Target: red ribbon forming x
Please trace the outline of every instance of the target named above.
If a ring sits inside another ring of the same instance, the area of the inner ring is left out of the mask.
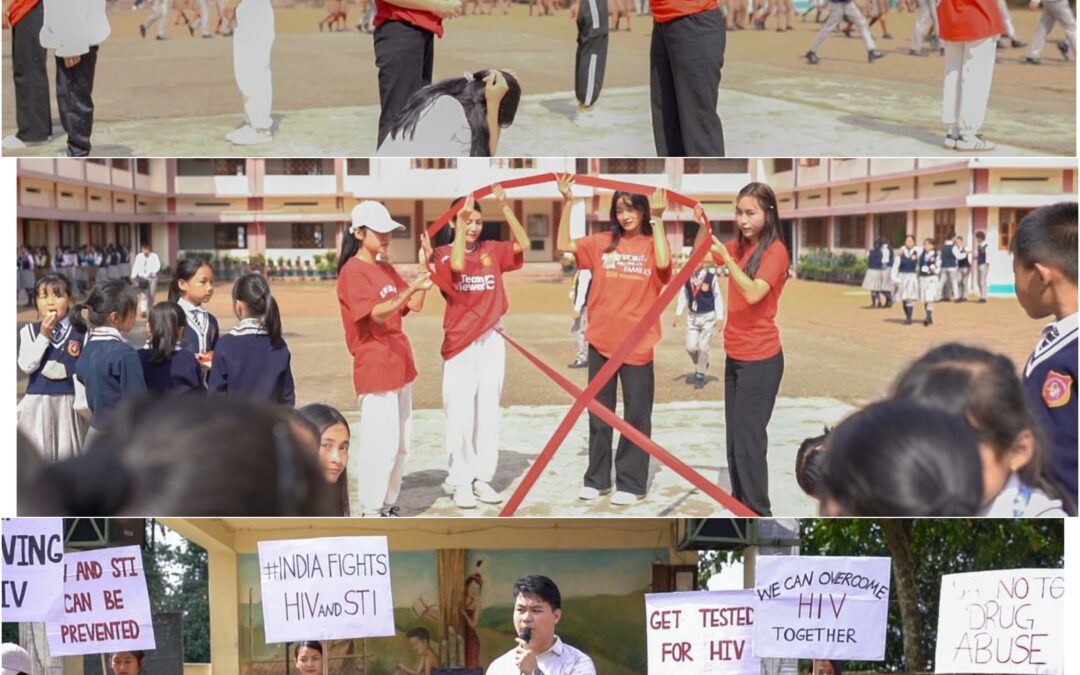
[[[575,399],[573,404],[502,510],[499,516],[512,516],[537,481],[582,412],[587,408],[629,440],[711,497],[737,516],[754,517],[756,513],[672,454],[595,399],[598,392],[615,374],[638,342],[663,312],[709,252],[711,241],[707,238],[692,253],[688,261],[667,284],[656,301],[583,390],[546,364],[503,331],[498,331],[508,343]],[[575,184],[650,195],[656,187],[575,174]],[[554,173],[502,181],[498,184],[507,190],[557,180]],[[458,200],[428,228],[427,233],[431,238],[452,220],[465,203],[463,198]],[[699,202],[668,189],[668,201],[693,209]],[[449,296],[459,299],[459,294],[444,281],[433,274],[431,278],[436,285]],[[480,199],[493,193],[490,185],[473,191],[474,199]]]

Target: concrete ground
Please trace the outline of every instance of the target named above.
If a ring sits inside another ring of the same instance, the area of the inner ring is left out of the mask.
[[[899,305],[890,310],[868,309],[868,293],[854,287],[793,280],[785,286],[778,318],[787,364],[770,428],[770,492],[776,516],[814,516],[814,504],[799,491],[793,477],[794,454],[800,441],[841,420],[854,409],[885,395],[892,380],[911,361],[933,346],[954,340],[975,344],[1005,354],[1021,365],[1037,341],[1042,322],[1030,321],[1013,298],[992,298],[988,303],[940,304],[934,327],[904,326]],[[705,388],[696,391],[688,381],[693,369],[683,348],[682,323],[670,308],[663,317],[664,337],[656,349],[656,408],[652,419],[657,443],[726,489],[722,371],[723,340],[718,335],[713,344],[713,363]],[[356,402],[333,282],[273,282],[273,291],[280,305],[293,363],[299,405],[320,401],[336,406],[356,423]],[[456,515],[460,513],[441,490],[445,469],[440,346],[443,300],[433,293],[421,313],[405,319],[420,374],[414,386],[413,443],[400,504],[405,515]],[[588,505],[575,499],[586,464],[587,417],[583,414],[518,513],[533,516],[596,515],[709,515],[721,512],[719,506],[669,469],[653,462],[650,498],[618,511],[605,501]],[[503,391],[502,450],[495,486],[510,495],[569,408],[571,398],[513,350],[508,350],[506,384]],[[588,373],[564,368],[573,359],[567,282],[516,281],[507,275],[511,309],[503,321],[507,331],[545,362],[560,370],[582,388]],[[231,284],[222,283],[208,306],[226,331],[236,321],[230,314]],[[363,452],[351,452],[352,475],[362,470]],[[495,515],[499,508],[484,506],[462,515]],[[142,345],[146,335],[140,328],[128,336],[130,344]],[[17,323],[34,320],[35,311],[23,309],[18,312]],[[17,391],[21,395],[27,380],[17,373]]]
[[[95,155],[214,156],[261,154],[276,156],[371,155],[374,149],[378,97],[371,38],[357,32],[317,33],[321,9],[279,9],[273,57],[277,132],[274,144],[236,149],[223,140],[224,133],[241,123],[241,101],[232,76],[232,47],[228,38],[190,39],[182,27],[170,26],[170,40],[140,40],[137,27],[145,12],[113,12],[113,34],[100,51],[96,90]],[[906,156],[944,154],[940,108],[943,65],[940,55],[919,58],[908,55],[914,15],[894,12],[888,16],[893,39],[877,41],[889,57],[870,65],[860,40],[833,36],[820,48],[821,65],[811,67],[802,57],[819,26],[797,19],[795,32],[743,31],[729,33],[718,108],[724,124],[729,156],[836,155]],[[493,65],[515,71],[526,93],[515,125],[504,132],[500,155],[648,156],[654,154],[648,99],[648,48],[652,21],[637,17],[633,32],[612,32],[604,91],[594,111],[578,115],[572,89],[575,30],[565,12],[553,17],[529,17],[525,5],[515,5],[509,17],[468,16],[448,23],[445,37],[436,44],[436,80]],[[1052,43],[1063,36],[1056,28],[1044,53],[1044,66],[1024,65],[1024,50],[1000,50],[984,133],[1007,155],[1036,154],[1073,155],[1076,147],[1076,70],[1073,62],[1064,62]],[[11,77],[3,78],[3,134],[14,131],[14,91]],[[1012,14],[1021,38],[1029,40],[1039,13],[1015,8]],[[10,155],[53,155],[64,148],[59,136],[49,144]],[[4,32],[3,67],[10,73],[10,33]]]

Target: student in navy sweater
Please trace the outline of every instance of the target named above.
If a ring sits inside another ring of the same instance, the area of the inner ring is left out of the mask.
[[[215,317],[202,307],[212,298],[214,291],[214,278],[213,271],[209,264],[202,260],[194,258],[185,258],[178,263],[175,279],[170,286],[168,297],[169,302],[177,303],[186,315],[186,328],[180,345],[194,354],[203,368],[209,368],[212,362],[213,354],[219,335],[218,323]]]
[[[1027,362],[1023,375],[1028,396],[1049,442],[1049,460],[1052,472],[1073,505],[1077,503],[1078,457],[1078,411],[1077,400],[1078,330],[1077,237],[1078,207],[1076,202],[1064,202],[1035,210],[1021,220],[1011,242],[1016,295],[1025,312],[1033,319],[1054,318],[1054,322],[1044,328],[1042,338]]]
[[[187,326],[185,313],[178,304],[171,302],[160,302],[151,309],[148,320],[150,337],[149,346],[139,351],[148,393],[165,396],[175,396],[191,393],[205,393],[201,368],[195,355],[183,347],[182,342]]]
[[[146,395],[146,386],[141,363],[137,351],[125,342],[123,334],[131,331],[137,316],[137,292],[127,279],[115,279],[93,286],[84,303],[74,306],[72,313],[72,324],[76,330],[87,333],[86,343],[76,365],[76,379],[85,389],[86,402],[91,412],[90,427],[87,436],[87,442],[100,432],[109,415],[123,397]]]
[[[221,336],[214,352],[208,387],[210,392],[292,406],[295,402],[294,382],[291,371],[291,355],[283,338],[279,311],[265,277],[251,272],[240,277],[233,287],[234,312],[240,321],[228,334]]]

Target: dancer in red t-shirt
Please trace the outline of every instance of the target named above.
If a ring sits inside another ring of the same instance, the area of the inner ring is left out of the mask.
[[[650,200],[643,195],[619,191],[613,193],[610,210],[611,231],[570,239],[569,221],[573,176],[561,175],[557,180],[564,202],[559,226],[557,246],[560,252],[574,252],[579,269],[592,271],[593,276],[589,294],[589,320],[585,335],[589,345],[588,364],[591,381],[655,302],[672,273],[671,255],[662,220],[667,204],[666,192],[659,187]],[[653,348],[662,335],[658,317],[646,330],[617,372],[597,394],[596,400],[610,409],[615,410],[617,380],[622,382],[625,420],[647,436],[651,433],[651,416],[655,388]],[[613,505],[629,505],[644,497],[647,491],[649,455],[625,437],[620,437],[614,460],[616,491],[610,500]],[[612,450],[612,427],[590,412],[589,439],[589,464],[579,498],[588,502],[611,490]]]
[[[479,240],[484,224],[483,215],[470,194],[457,215],[453,243],[435,249],[430,259],[436,276],[454,291],[448,295],[444,318],[444,338],[441,350],[444,361],[442,394],[446,423],[446,441],[449,464],[446,488],[459,508],[474,508],[478,501],[491,504],[501,503],[504,499],[490,484],[498,466],[500,401],[505,369],[505,342],[497,333],[509,305],[502,279],[503,272],[521,269],[529,238],[507,201],[505,191],[497,183],[492,189],[512,233],[513,241]],[[426,249],[430,247],[426,234],[421,237]]]

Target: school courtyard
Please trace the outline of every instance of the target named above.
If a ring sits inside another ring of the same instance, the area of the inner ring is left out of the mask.
[[[953,340],[978,345],[1006,354],[1020,367],[1037,340],[1043,322],[1029,320],[1012,297],[992,297],[988,303],[939,304],[933,326],[903,325],[901,308],[867,310],[869,295],[857,287],[791,279],[784,290],[778,319],[785,351],[786,370],[770,428],[770,490],[774,513],[786,516],[815,516],[816,504],[799,490],[793,477],[794,456],[800,441],[836,423],[856,408],[885,395],[897,372],[932,346]],[[683,348],[683,319],[676,321],[673,306],[663,315],[663,339],[655,351],[656,397],[653,439],[706,477],[727,487],[723,402],[723,341],[718,335],[713,343],[713,361],[706,387],[696,391],[688,380],[694,370]],[[483,505],[468,512],[459,511],[441,489],[446,473],[441,387],[442,298],[432,292],[423,311],[404,320],[420,373],[414,384],[413,442],[400,503],[403,516],[497,515],[500,507]],[[299,405],[323,401],[341,409],[352,422],[358,421],[351,377],[351,359],[346,349],[333,282],[274,281],[272,290],[279,301],[292,358]],[[604,501],[588,504],[575,499],[587,462],[587,415],[582,416],[517,513],[532,516],[704,516],[725,511],[667,467],[652,461],[650,497],[637,504],[616,510]],[[501,429],[501,456],[495,487],[511,493],[570,408],[571,398],[519,354],[508,348]],[[587,372],[565,368],[575,355],[570,330],[569,280],[553,270],[544,281],[533,275],[507,278],[511,307],[504,321],[506,332],[580,387],[586,386]],[[218,317],[225,331],[235,322],[230,310],[231,283],[220,283],[208,308]],[[146,335],[140,325],[129,337],[130,344],[142,345]],[[364,459],[358,448],[349,456],[356,475]],[[34,320],[35,312],[22,309],[17,323]],[[25,376],[18,374],[19,394],[25,386]]]
[[[322,8],[278,7],[273,59],[276,132],[274,144],[242,148],[229,146],[223,135],[241,122],[241,99],[233,77],[231,41],[227,38],[191,39],[183,25],[169,25],[167,41],[139,38],[138,26],[149,14],[131,10],[124,0],[109,14],[113,33],[100,49],[95,86],[94,154],[102,156],[312,156],[373,154],[379,106],[371,36],[353,30],[355,8],[347,32],[318,33]],[[752,31],[729,32],[718,107],[724,124],[728,156],[787,155],[796,147],[801,155],[876,156],[953,155],[940,145],[944,132],[940,119],[943,60],[937,53],[921,59],[908,54],[915,14],[893,11],[887,16],[892,39],[881,39],[880,26],[872,28],[878,45],[889,57],[870,65],[861,40],[834,35],[820,48],[821,65],[811,66],[803,58],[819,26],[812,21],[797,17],[794,32]],[[527,5],[514,3],[509,16],[468,16],[447,22],[445,38],[436,41],[435,80],[491,66],[515,71],[525,93],[514,126],[504,131],[498,154],[506,156],[609,155],[655,155],[650,122],[648,83],[651,17],[634,17],[633,30],[611,33],[604,91],[595,109],[587,113],[577,113],[572,80],[576,31],[565,10],[548,17],[529,17]],[[1065,62],[1053,44],[1064,35],[1056,26],[1042,55],[1042,67],[1024,64],[1025,49],[1000,50],[984,132],[1002,155],[1073,155],[1076,147],[1076,70],[1073,61]],[[1029,42],[1040,13],[1011,3],[1019,38]],[[3,78],[3,134],[14,132],[14,86],[10,77]],[[48,145],[4,154],[52,157],[65,146],[58,123],[53,123],[56,136]],[[3,70],[11,73],[10,32],[3,31]]]

